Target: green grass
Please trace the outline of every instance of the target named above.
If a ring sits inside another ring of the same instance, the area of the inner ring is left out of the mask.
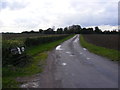
[[[71,35],[67,37],[61,40],[60,40],[53,42],[41,45],[28,48],[27,53],[32,56],[37,54],[38,53],[45,51],[47,51],[51,50],[59,44],[68,39],[74,36],[72,35]]]
[[[21,84],[15,80],[17,77],[21,77],[35,75],[33,74],[41,73],[43,70],[43,66],[44,66],[46,61],[45,61],[48,55],[47,52],[53,49],[53,48],[61,43],[66,40],[74,36],[72,35],[70,36],[69,36],[65,38],[64,39],[49,43],[37,46],[32,47],[27,50],[27,54],[31,56],[32,57],[31,61],[32,62],[27,65],[27,66],[20,68],[12,66],[4,67],[2,68],[3,78],[2,85],[3,83],[3,88],[15,88],[19,86],[17,85]]]
[[[81,35],[80,36],[80,44],[84,47],[88,49],[89,51],[94,53],[108,58],[112,60],[113,61],[119,61],[120,59],[119,54],[120,56],[120,52],[116,50],[106,48],[94,45],[85,41],[84,37]]]
[[[10,77],[3,77],[2,79],[5,81],[2,81],[2,88],[17,88],[19,83],[14,79],[16,78]]]
[[[45,60],[47,57],[47,53],[45,52],[41,53],[39,53],[39,54],[33,57],[32,62],[33,63],[31,63],[25,67],[21,68],[16,67],[18,68],[12,66],[6,67],[3,68],[3,81],[2,85],[3,83],[3,88],[9,87],[10,88],[14,88],[18,87],[19,83],[14,79],[18,77],[30,76],[34,74],[36,74],[42,72],[43,67],[41,67],[45,64]]]

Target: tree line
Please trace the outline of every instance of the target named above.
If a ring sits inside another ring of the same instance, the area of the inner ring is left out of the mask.
[[[49,28],[45,30],[41,29],[40,29],[37,31],[32,30],[30,31],[24,31],[21,33],[34,33],[47,34],[116,34],[120,33],[120,31],[114,30],[111,31],[107,30],[103,31],[100,29],[99,28],[97,25],[95,28],[81,28],[81,26],[79,25],[73,25],[68,27],[62,28],[57,28],[57,30],[54,30],[54,28]]]

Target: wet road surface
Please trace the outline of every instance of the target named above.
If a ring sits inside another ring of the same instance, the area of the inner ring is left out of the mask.
[[[105,58],[89,52],[86,48],[81,47],[81,46],[79,43],[79,35],[77,35],[72,38],[66,41],[60,45],[55,48],[49,55],[47,60],[47,64],[43,73],[40,74],[37,81],[34,82],[35,85],[33,86],[36,88],[118,88],[118,65],[117,63]],[[25,88],[25,85],[24,86]]]

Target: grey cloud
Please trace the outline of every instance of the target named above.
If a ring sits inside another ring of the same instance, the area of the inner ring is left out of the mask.
[[[79,24],[86,27],[89,26],[91,26],[96,25],[94,26],[101,25],[117,25],[118,23],[117,24],[118,19],[117,14],[118,10],[117,12],[117,2],[101,2],[103,1],[99,2],[87,2],[89,3],[82,2],[76,1],[78,2],[73,1],[71,4],[71,6],[76,12],[76,14],[67,16],[63,18],[63,23],[66,25],[75,24]],[[89,9],[91,10],[86,13],[82,15],[82,13],[80,13],[85,11],[83,10],[87,10]],[[96,14],[94,13],[96,13],[101,9],[105,10],[104,11],[100,13]]]
[[[8,3],[6,2],[0,2],[0,6],[2,10],[3,9],[7,8]]]
[[[107,24],[112,25],[117,25],[117,17],[114,17],[110,16],[112,15],[108,16],[105,14],[102,16],[98,16],[90,14],[82,16],[79,14],[74,15],[76,16],[71,16],[63,18],[63,21],[62,21],[64,25],[79,24],[83,26],[84,27],[91,26],[95,25],[93,26],[102,25],[109,25]]]
[[[20,0],[25,2],[17,2],[17,0],[8,2],[4,0],[0,4],[1,7],[2,5],[2,9],[9,8],[8,12],[9,11],[13,11],[15,13],[9,13],[11,14],[15,14],[12,16],[14,16],[13,20],[11,20],[19,26],[28,28],[28,29],[45,27],[46,28],[48,27],[46,26],[51,26],[53,25],[59,27],[63,27],[68,26],[74,24],[78,24],[82,26],[83,27],[93,26],[106,25],[117,25],[118,17],[117,18],[118,8],[117,6],[119,4],[116,2],[111,2],[103,0],[92,0],[97,2],[86,2],[89,0],[84,0],[83,2],[80,0],[66,0],[66,3],[68,4],[63,4],[63,5],[60,3],[61,6],[58,5],[58,7],[55,5],[59,4],[53,0],[47,0],[43,1],[37,0],[39,1],[29,0],[31,1],[27,0],[29,3],[27,3],[26,0]],[[19,11],[19,13],[23,13],[23,11],[25,15],[20,14],[20,16],[17,11],[18,10],[20,9],[24,9]],[[61,0],[61,2],[62,2],[64,3],[65,2]],[[3,14],[4,12],[6,16],[6,14],[4,11]],[[5,21],[4,19],[3,22]],[[40,6],[39,4],[40,2]],[[62,7],[62,11],[61,9]],[[65,7],[65,11],[64,9]],[[7,10],[6,11],[7,13]],[[39,27],[40,26],[42,27]]]
[[[28,3],[20,2],[15,2],[17,1],[14,2],[2,1],[1,0],[0,5],[1,9],[10,8],[8,9],[15,10],[22,9],[26,7]]]
[[[36,28],[39,24],[36,20],[35,23],[33,21],[35,20],[27,18],[25,19],[23,18],[19,19],[21,18],[15,20],[15,21],[19,27],[24,27],[32,29],[32,28]]]

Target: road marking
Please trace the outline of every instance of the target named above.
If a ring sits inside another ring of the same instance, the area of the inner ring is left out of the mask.
[[[71,55],[69,56],[73,56],[75,55]]]
[[[31,82],[29,83],[28,83],[21,85],[21,88],[26,88],[30,87],[37,88],[39,86],[37,82]]]
[[[62,63],[63,66],[67,65],[67,63]]]
[[[87,58],[88,61],[90,58]]]
[[[74,43],[77,43],[79,40],[79,38],[78,38],[74,40]]]
[[[71,54],[71,52],[67,52],[65,53]]]
[[[88,50],[85,48],[83,48],[83,50]]]
[[[62,49],[61,49],[61,45],[60,45],[56,47],[56,50],[64,50]]]
[[[82,54],[81,52],[80,54]]]
[[[37,88],[39,86],[38,83],[34,83],[36,82],[32,83],[34,85],[31,87]]]
[[[28,85],[26,84],[20,86],[23,88],[24,88]]]

